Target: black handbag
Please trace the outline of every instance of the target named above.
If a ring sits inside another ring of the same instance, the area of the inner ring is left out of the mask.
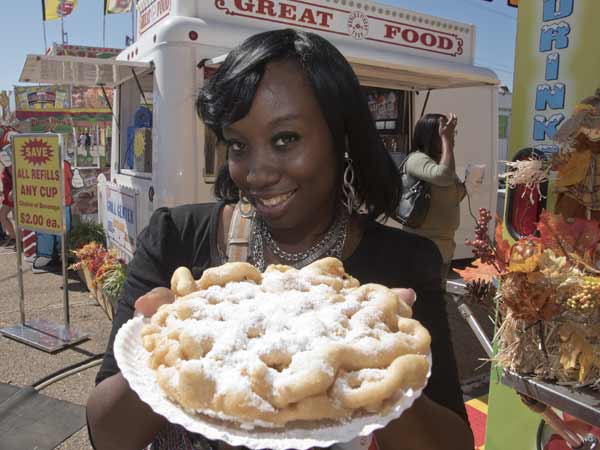
[[[399,168],[401,175],[401,193],[398,205],[396,209],[396,220],[407,227],[414,228],[419,228],[423,223],[426,217],[430,207],[431,189],[429,183],[422,180],[407,173],[405,169],[406,162],[410,154],[402,162]]]

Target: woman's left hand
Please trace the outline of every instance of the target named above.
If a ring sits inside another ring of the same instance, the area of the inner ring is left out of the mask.
[[[409,306],[413,307],[412,306],[416,300],[416,293],[413,289],[407,288],[409,289],[403,288],[392,288],[391,290],[402,300]]]

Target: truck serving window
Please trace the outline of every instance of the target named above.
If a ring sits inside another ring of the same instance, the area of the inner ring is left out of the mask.
[[[402,160],[407,153],[410,147],[412,124],[412,93],[409,91],[371,87],[363,87],[363,91],[367,99],[370,111],[380,136],[386,148],[395,160]]]
[[[154,74],[150,72],[129,79],[118,87],[119,93],[119,109],[118,113],[119,133],[118,153],[119,157],[119,171],[124,174],[147,178],[151,178],[152,172],[152,141]]]

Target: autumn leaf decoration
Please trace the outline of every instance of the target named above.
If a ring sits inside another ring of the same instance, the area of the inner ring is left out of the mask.
[[[495,250],[496,260],[498,267],[501,272],[505,271],[509,262],[511,251],[511,247],[509,242],[503,238],[503,222],[501,218],[496,214],[496,223],[497,223],[495,231]]]
[[[510,257],[511,248],[509,242],[504,239],[502,235],[502,221],[500,217],[496,215],[495,243],[491,247],[493,254],[495,260],[491,263],[485,263],[479,258],[473,261],[471,265],[462,270],[460,269],[454,269],[467,283],[480,280],[490,283],[499,278],[507,269]]]
[[[498,278],[500,274],[498,270],[494,265],[490,264],[483,263],[479,258],[473,261],[471,266],[469,266],[464,269],[454,269],[454,271],[460,275],[466,283],[474,281],[482,280],[486,282],[493,282],[494,278]]]
[[[581,330],[574,326],[569,324],[563,324],[559,330],[561,342],[561,355],[560,362],[564,370],[578,370],[578,383],[585,383],[590,373],[594,368],[600,368],[600,357],[595,350],[593,345],[581,334]]]
[[[545,211],[541,214],[538,226],[542,248],[553,250],[555,254],[565,256],[574,263],[583,264],[591,271],[596,272],[593,268],[594,256],[600,240],[600,228],[597,221],[581,219],[573,219],[568,222],[560,215],[553,214]]]

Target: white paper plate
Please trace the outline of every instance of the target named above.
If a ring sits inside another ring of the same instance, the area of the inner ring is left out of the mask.
[[[235,424],[200,414],[190,414],[168,399],[157,384],[154,371],[148,367],[149,353],[142,346],[140,335],[141,329],[148,320],[141,317],[135,317],[122,326],[114,341],[114,353],[119,367],[130,386],[138,395],[147,404],[158,414],[163,416],[172,423],[180,425],[194,433],[198,433],[211,440],[219,440],[233,446],[243,446],[253,449],[285,450],[290,449],[304,450],[314,447],[328,447],[340,442],[347,442],[361,436],[367,436],[400,416],[422,394],[422,389],[406,391],[386,415],[366,415],[341,423],[330,423],[317,427],[299,424],[292,424],[280,429],[257,428],[250,430],[239,428]],[[431,368],[431,355],[429,360]]]

